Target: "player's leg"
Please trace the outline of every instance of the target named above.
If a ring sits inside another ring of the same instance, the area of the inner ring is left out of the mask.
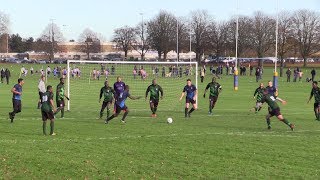
[[[62,100],[62,104],[61,113],[61,118],[64,118],[64,114],[65,102],[66,101]]]
[[[319,115],[318,117],[319,112],[318,108],[319,104],[318,103],[314,103],[314,111],[316,119],[317,120],[319,119]]]
[[[320,121],[320,106],[318,102],[318,105],[316,109],[317,116],[316,116],[318,121]]]
[[[100,116],[100,120],[103,116],[103,113],[105,109],[107,106],[107,102],[103,101],[102,106],[101,104]],[[107,117],[108,117],[108,116],[107,115]]]
[[[123,109],[125,112],[121,120],[122,123],[125,123],[125,119],[129,112],[129,109],[125,106]]]
[[[152,116],[153,118],[155,113],[154,108],[154,101],[150,99],[149,103],[150,109],[152,113],[151,117]]]
[[[188,116],[189,102],[188,99],[187,101],[186,99],[185,110],[185,117],[189,117]]]
[[[119,107],[119,106],[115,104],[115,113],[114,114],[107,118],[106,118],[105,122],[107,125],[109,121],[118,116],[121,111],[121,107]]]
[[[154,104],[153,102],[154,106],[154,116],[156,117],[158,115],[156,115],[158,104],[159,104],[159,100],[154,100]]]
[[[294,130],[294,124],[290,123],[287,119],[284,118],[280,112],[280,109],[278,113],[277,111],[277,118],[288,126],[289,126],[292,131]]]
[[[47,135],[46,131],[46,127],[47,119],[48,118],[46,112],[42,111],[41,110],[43,125],[42,124],[43,131],[43,135]]]
[[[42,100],[42,94],[43,93],[39,92],[39,98],[38,105],[37,109],[40,109],[41,108]]]
[[[55,125],[54,120],[55,122],[53,112],[46,113],[48,114],[48,119],[50,119],[50,135],[55,135],[54,130],[54,123]]]
[[[107,119],[110,115],[110,110],[112,103],[112,101],[108,102],[107,103]]]
[[[192,107],[188,113],[189,118],[191,114],[191,113],[198,108],[197,107],[196,101],[192,100],[194,101],[191,101],[193,107]]]

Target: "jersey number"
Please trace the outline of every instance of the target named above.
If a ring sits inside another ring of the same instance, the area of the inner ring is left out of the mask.
[[[48,96],[46,95],[44,96],[42,96],[42,102],[47,102],[48,100]]]

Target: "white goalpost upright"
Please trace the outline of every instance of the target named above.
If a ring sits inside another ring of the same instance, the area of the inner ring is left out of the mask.
[[[135,88],[134,95],[138,94],[144,96],[147,85],[150,85],[153,78],[157,79],[160,86],[163,86],[165,98],[172,98],[172,100],[165,101],[171,106],[170,110],[177,107],[173,105],[178,99],[182,91],[183,86],[186,85],[186,79],[191,79],[194,85],[198,88],[198,62],[162,62],[130,61],[101,61],[79,60],[67,60],[67,94],[70,99],[67,103],[67,110],[71,110],[71,101],[74,101],[73,96],[75,95],[77,99],[87,95],[80,94],[85,93],[84,88],[90,88],[87,93],[88,94],[96,94],[92,98],[96,98],[104,82],[103,77],[107,77],[109,81],[109,85],[113,88],[113,84],[116,80],[116,77],[119,76],[123,77],[125,83],[131,85]],[[91,73],[93,69],[99,69],[103,64],[108,70],[108,76],[101,72],[101,77],[100,81],[96,79],[92,79]],[[148,74],[146,80],[139,76],[133,78],[132,72],[134,67],[143,67]],[[76,78],[71,78],[72,73],[72,69],[76,68],[76,67],[80,69],[81,73],[78,83]],[[169,74],[169,67],[173,67],[176,68],[176,74]],[[158,74],[154,74],[154,67],[158,68]],[[111,74],[110,67],[114,68],[116,72]],[[166,76],[164,77],[161,70],[165,68]],[[183,73],[179,71],[183,68]],[[86,105],[89,106],[90,102]],[[89,84],[87,78],[89,78]],[[136,107],[133,104],[132,107]]]

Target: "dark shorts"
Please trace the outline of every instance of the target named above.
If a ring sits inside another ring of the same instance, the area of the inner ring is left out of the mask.
[[[19,112],[21,112],[21,106],[22,108],[21,101],[22,100],[16,100],[14,99],[12,100],[13,106],[14,111]]]
[[[216,102],[217,102],[218,98],[218,97],[219,96],[209,96],[209,101],[213,103],[214,106]]]
[[[314,109],[319,108],[319,103],[314,103]]]
[[[61,107],[65,107],[65,101],[62,99],[58,99],[57,101],[56,99],[57,108]]]
[[[42,116],[42,120],[45,121],[49,119],[52,120],[54,119],[54,114],[51,110],[50,112],[41,111]]]
[[[272,116],[277,116],[281,115],[280,108],[277,108],[273,110],[270,108],[269,109],[269,114]]]
[[[159,101],[159,100],[154,99],[150,99],[149,103],[150,101],[150,106],[152,103],[154,107],[158,107]]]
[[[39,92],[39,98],[42,104],[42,97],[43,93],[41,92]]]
[[[102,106],[103,110],[104,109],[108,106],[109,103],[111,105],[112,104],[112,100],[110,101],[103,101]]]
[[[126,111],[128,109],[126,105],[125,105],[122,107],[120,107],[120,106],[116,104],[115,107],[115,113],[118,114],[123,110]]]
[[[196,101],[192,99],[188,98],[186,98],[186,103],[196,104]]]

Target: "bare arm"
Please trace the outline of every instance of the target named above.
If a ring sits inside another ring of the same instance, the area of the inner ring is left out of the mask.
[[[133,96],[129,95],[131,96],[127,96],[131,99],[134,100],[140,99],[142,97],[140,96],[135,96],[137,97]]]
[[[12,87],[11,92],[15,94],[22,95],[20,94],[22,93],[15,90],[17,89],[13,88]]]
[[[180,101],[181,101],[185,94],[185,92],[182,92],[181,96],[179,100]]]
[[[55,108],[53,99],[50,99],[50,104],[53,109],[54,112],[56,112],[56,108]]]

